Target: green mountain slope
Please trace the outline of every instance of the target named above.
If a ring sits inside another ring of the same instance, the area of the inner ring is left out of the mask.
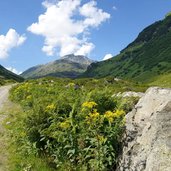
[[[22,77],[17,75],[6,69],[2,66],[0,64],[0,85],[2,85],[9,82],[20,82],[24,80]]]
[[[169,14],[164,20],[156,22],[143,30],[134,41],[130,44],[118,55],[109,60],[96,63],[94,63],[88,67],[88,69],[83,75],[83,77],[98,77],[113,76],[121,78],[132,79],[138,81],[146,82],[153,81],[159,75],[167,74],[171,72],[171,17]]]
[[[60,59],[53,62],[48,63],[48,64],[36,66],[31,68],[27,70],[20,75],[24,77],[25,78],[38,78],[47,76],[64,77],[70,78],[74,78],[85,72],[87,68],[93,61],[88,58],[84,56],[76,56],[72,54],[63,57]]]

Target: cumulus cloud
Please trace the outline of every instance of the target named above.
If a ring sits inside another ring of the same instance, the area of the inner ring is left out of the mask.
[[[41,50],[47,54],[47,55],[52,56],[56,53],[59,48],[60,57],[72,53],[82,55],[87,55],[92,51],[95,46],[93,43],[88,41],[88,37],[91,28],[97,27],[106,20],[110,18],[110,14],[107,13],[97,7],[97,3],[92,0],[89,2],[81,5],[81,0],[62,0],[53,2],[45,1],[42,3],[46,11],[38,17],[38,22],[34,23],[28,27],[28,31],[29,31],[37,35],[41,35],[45,38],[44,45]]]
[[[14,29],[9,29],[9,30],[6,35],[0,35],[0,59],[8,57],[9,53],[11,49],[17,47],[21,45],[25,42],[26,38],[25,36],[22,36],[17,33]]]
[[[113,57],[113,55],[111,54],[106,54],[103,59],[103,60],[107,60]]]
[[[95,27],[99,26],[102,22],[111,17],[110,16],[108,13],[102,11],[104,10],[100,9],[99,9],[95,6],[98,4],[94,1],[90,1],[90,2],[83,5],[80,9],[80,14],[85,17],[86,17],[83,23],[84,23],[84,25],[88,27],[90,26]]]
[[[19,75],[23,72],[16,70],[18,69],[16,69],[12,67],[6,67],[6,69],[18,75]]]
[[[94,48],[95,47],[93,43],[86,43],[82,45],[75,53],[75,55],[85,55],[90,53]]]

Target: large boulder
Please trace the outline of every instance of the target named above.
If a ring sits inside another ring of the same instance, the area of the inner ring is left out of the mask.
[[[171,171],[171,89],[165,89],[154,87],[148,89],[143,97],[139,101],[135,107],[132,112],[128,113],[126,116],[126,130],[124,143],[122,155],[121,155],[118,166],[117,171]]]

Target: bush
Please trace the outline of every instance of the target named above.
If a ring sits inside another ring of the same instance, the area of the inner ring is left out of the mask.
[[[58,168],[58,170],[63,170],[64,168],[68,170],[111,170],[115,164],[121,147],[122,134],[124,130],[124,121],[125,111],[130,110],[130,106],[132,106],[132,102],[127,103],[111,96],[113,91],[111,88],[104,88],[100,81],[96,80],[91,80],[89,84],[88,82],[83,80],[81,81],[75,80],[81,84],[76,90],[74,81],[69,80],[55,79],[54,80],[48,79],[40,79],[33,81],[29,81],[15,87],[11,90],[11,99],[21,104],[24,111],[24,115],[18,119],[20,123],[17,127],[17,130],[13,132],[13,138],[18,147],[22,149],[22,153],[29,155],[34,155],[43,158],[49,165],[49,167]],[[96,88],[91,87],[94,81],[96,82]]]

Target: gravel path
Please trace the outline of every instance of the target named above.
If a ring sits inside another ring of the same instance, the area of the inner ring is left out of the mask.
[[[6,117],[5,113],[4,115],[3,113],[3,109],[4,105],[8,102],[8,97],[9,91],[12,86],[10,85],[8,86],[6,86],[0,87],[0,171],[8,171],[7,166],[6,168],[7,158],[7,153],[5,149],[6,149],[5,136],[5,129],[2,124],[4,120]]]
[[[10,85],[8,86],[4,86],[0,87],[0,112],[3,108],[4,103],[8,100],[8,95],[9,91],[12,86]]]

